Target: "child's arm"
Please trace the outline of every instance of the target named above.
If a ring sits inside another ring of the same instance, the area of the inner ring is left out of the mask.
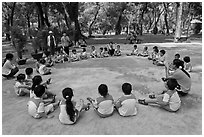
[[[45,112],[45,108],[44,107],[45,105],[42,101],[39,105],[38,110],[37,108],[37,112],[39,116],[39,117],[50,118],[55,117],[52,115],[53,116],[48,116]]]
[[[24,88],[31,89],[31,87],[27,85],[19,85],[18,88]]]
[[[120,99],[120,97],[115,103],[116,108],[120,108],[122,105]]]

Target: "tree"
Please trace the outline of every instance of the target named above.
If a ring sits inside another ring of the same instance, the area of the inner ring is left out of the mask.
[[[176,27],[174,39],[174,42],[178,42],[179,38],[180,40],[181,34],[181,21],[182,13],[183,3],[182,2],[178,3],[177,1],[176,6]]]

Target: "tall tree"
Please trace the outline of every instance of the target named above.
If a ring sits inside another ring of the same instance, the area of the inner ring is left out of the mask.
[[[181,34],[181,27],[182,19],[181,21],[182,16],[183,2],[178,3],[177,1],[176,6],[176,27],[174,39],[174,42],[178,42],[179,38],[180,40]]]
[[[41,29],[45,27],[45,24],[44,19],[45,21],[43,14],[44,14],[43,11],[41,2],[36,2],[36,5],[38,9],[38,19],[39,23],[38,21],[39,29]]]

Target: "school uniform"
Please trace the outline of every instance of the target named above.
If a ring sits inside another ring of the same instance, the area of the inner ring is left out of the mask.
[[[165,93],[164,92],[163,100],[164,102],[168,102],[169,106],[169,108],[173,111],[177,111],[179,109],[181,105],[181,101],[179,96],[177,92],[176,91],[170,96],[169,94]]]
[[[23,96],[27,93],[30,91],[26,88],[20,88],[19,86],[25,85],[25,82],[21,82],[17,81],[14,86],[14,90],[17,96]]]

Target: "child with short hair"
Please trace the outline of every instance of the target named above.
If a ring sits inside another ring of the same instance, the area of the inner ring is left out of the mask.
[[[148,57],[149,53],[148,55],[148,48],[149,47],[145,46],[142,53],[139,53],[138,56],[147,57]]]
[[[17,81],[14,86],[14,90],[18,97],[19,96],[25,96],[25,95],[30,93],[31,86],[25,84],[25,74],[20,73],[19,75],[18,73],[17,80]]]
[[[29,101],[28,102],[27,104],[29,116],[30,114],[33,118],[38,119],[43,117],[46,118],[51,118],[55,116],[48,116],[48,114],[52,112],[56,109],[59,104],[59,101],[55,103],[51,103],[45,104],[44,99],[43,101],[43,97],[45,93],[45,87],[42,85],[40,85],[36,87],[35,86],[34,93],[36,96]]]
[[[176,53],[175,55],[175,59],[180,59],[180,54]]]
[[[158,59],[158,53],[159,51],[157,46],[154,46],[153,49],[152,55],[151,53],[148,58],[149,60],[153,60],[154,61]]]
[[[99,51],[98,58],[103,58],[104,56],[103,47],[100,47]]]
[[[94,45],[93,47],[92,45],[91,50],[90,57],[93,58],[97,58],[97,52]]]
[[[118,43],[116,50],[114,52],[114,56],[121,56],[121,54],[120,45]]]
[[[109,57],[108,50],[108,48],[106,47],[104,47],[103,54],[104,57]]]
[[[113,43],[111,41],[109,44],[108,54],[111,56],[115,55],[114,54],[115,50],[113,47]]]
[[[165,66],[166,60],[166,54],[165,56],[166,51],[164,50],[160,50],[160,54],[159,58],[155,61],[152,63],[158,66]]]
[[[100,86],[99,84],[98,91],[100,95],[100,97],[96,98],[96,100],[91,99],[93,98],[88,97],[87,100],[89,100],[91,103],[97,115],[103,118],[108,117],[112,115],[114,111],[114,101],[112,96],[108,93],[108,89],[107,85],[103,84],[101,84]]]
[[[77,54],[76,49],[73,49],[72,52],[71,57],[71,61],[73,62],[81,60],[80,59],[79,55]]]
[[[139,99],[138,101],[139,103],[144,105],[155,104],[159,105],[159,107],[160,107],[171,112],[175,112],[179,109],[181,105],[181,101],[179,96],[176,90],[176,88],[178,85],[177,81],[175,80],[177,79],[168,79],[166,84],[165,87],[167,88],[167,92],[163,93],[165,94],[157,95],[149,95],[150,99]]]
[[[51,74],[51,69],[48,69],[45,64],[46,63],[45,59],[40,59],[39,64],[40,62],[39,66],[40,64],[38,71],[39,69],[39,73],[42,75],[47,75]]]
[[[86,48],[83,48],[81,55],[81,59],[88,59],[88,56],[86,52]]]
[[[185,56],[183,59],[184,63],[184,70],[188,71],[186,72],[191,72],[192,70],[192,66],[190,61],[190,57],[189,56]]]
[[[25,78],[26,85],[27,85],[31,86],[32,84],[33,72],[33,68],[31,68],[29,67],[25,69],[25,75],[26,73]]]
[[[124,94],[115,102],[115,106],[121,116],[133,116],[137,114],[136,102],[136,98],[134,94],[130,93],[132,92],[132,85],[129,83],[124,83],[122,86],[122,90]]]
[[[64,100],[63,99],[60,103],[60,108],[59,121],[63,124],[69,124],[67,125],[75,124],[84,110],[87,111],[88,111],[90,107],[89,108],[89,104],[85,105],[83,100],[81,98],[80,103],[77,104],[76,102],[72,100],[73,95],[74,97],[73,90],[70,88],[68,87],[64,89],[63,88],[62,93]]]

